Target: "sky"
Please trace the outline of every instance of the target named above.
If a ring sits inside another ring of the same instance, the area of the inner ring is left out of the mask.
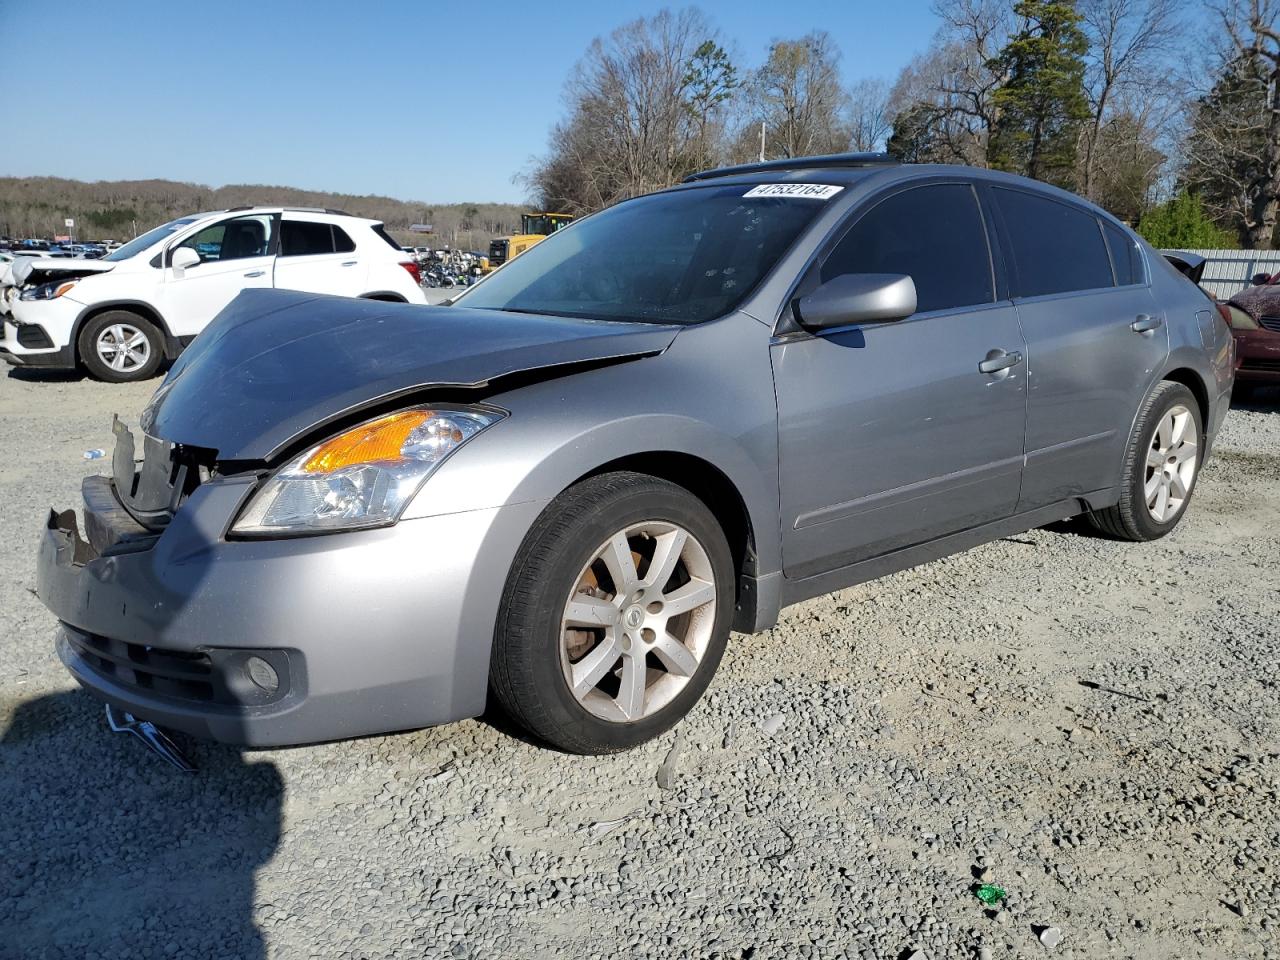
[[[8,120],[0,129],[0,176],[63,176],[83,180],[164,178],[205,184],[256,183],[435,202],[523,202],[527,192],[514,178],[544,151],[550,126],[562,115],[564,80],[592,40],[635,18],[655,13],[662,6],[621,0],[457,3],[364,0],[195,4],[138,0],[50,5],[20,0],[0,0],[0,62],[9,81]],[[772,40],[798,37],[817,27],[830,32],[843,52],[842,69],[849,83],[877,75],[890,83],[912,56],[925,50],[938,25],[927,0],[805,0],[736,0],[698,3],[741,66],[758,66]],[[10,111],[26,97],[33,102],[16,115]]]

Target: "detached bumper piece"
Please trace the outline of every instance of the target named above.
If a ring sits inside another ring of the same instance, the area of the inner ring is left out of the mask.
[[[105,716],[112,732],[129,733],[137,737],[153,752],[170,765],[183,772],[195,772],[195,766],[168,736],[150,721],[140,720],[129,713],[115,710],[110,703],[105,706]]]

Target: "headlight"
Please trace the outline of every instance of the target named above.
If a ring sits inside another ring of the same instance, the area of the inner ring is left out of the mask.
[[[62,296],[74,287],[78,281],[67,281],[46,283],[35,287],[23,290],[20,295],[20,299],[28,301],[33,300],[51,300]]]
[[[234,533],[247,534],[307,533],[391,525],[437,465],[471,438],[506,415],[489,409],[425,407],[397,412],[368,422],[313,447],[279,470],[255,495],[232,528]]]

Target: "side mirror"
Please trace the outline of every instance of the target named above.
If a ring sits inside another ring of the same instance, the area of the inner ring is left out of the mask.
[[[878,323],[898,321],[910,316],[917,311],[917,293],[912,277],[896,274],[846,274],[834,278],[799,300],[796,306],[800,323],[807,328],[825,329],[862,323]]]
[[[1271,277],[1268,273],[1257,273],[1251,279],[1251,285],[1258,286],[1269,284]]]
[[[181,271],[196,266],[201,262],[199,254],[192,248],[183,246],[173,250],[170,256],[170,264],[175,271]]]

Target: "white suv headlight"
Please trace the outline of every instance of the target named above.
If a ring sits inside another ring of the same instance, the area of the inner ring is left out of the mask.
[[[232,528],[233,533],[254,535],[307,533],[391,525],[435,468],[468,440],[506,415],[491,409],[423,407],[400,411],[365,423],[313,447],[279,470],[254,496]]]

